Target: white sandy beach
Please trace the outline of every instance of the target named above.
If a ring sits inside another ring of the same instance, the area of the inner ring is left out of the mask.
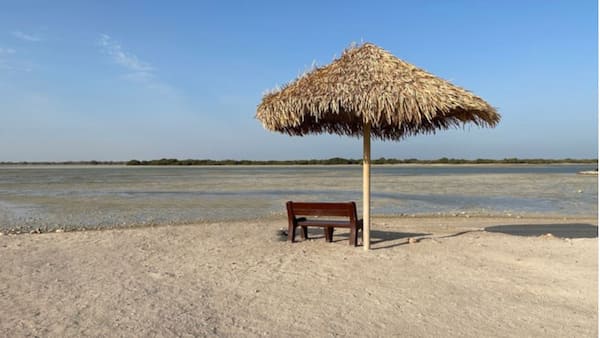
[[[534,224],[543,229],[549,224],[580,224],[597,226],[597,219],[527,218],[454,218],[380,218],[374,220],[372,252],[349,246],[344,230],[336,231],[333,243],[325,243],[320,231],[313,231],[315,239],[293,244],[279,240],[277,230],[285,226],[285,219],[115,230],[0,236],[0,336],[377,336],[503,336],[598,337],[598,283],[597,238],[562,239],[550,236],[527,237],[481,231],[485,226]],[[407,244],[408,236],[417,239],[417,243]]]

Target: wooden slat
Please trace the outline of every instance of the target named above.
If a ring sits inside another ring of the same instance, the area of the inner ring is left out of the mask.
[[[294,214],[298,216],[328,216],[351,217],[354,212],[354,203],[350,202],[346,203],[322,203],[300,202],[293,202],[292,206]]]

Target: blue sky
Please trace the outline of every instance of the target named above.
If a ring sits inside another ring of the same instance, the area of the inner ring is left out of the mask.
[[[304,1],[295,3],[258,1],[163,2],[81,1],[5,1],[0,4],[0,161],[122,160],[163,158],[280,159],[346,157],[361,158],[362,140],[334,135],[291,137],[266,131],[253,116],[264,92],[297,77],[314,63],[325,66],[353,42],[369,41],[426,70],[470,90],[497,108],[504,118],[495,129],[481,129],[474,126],[404,139],[400,142],[373,142],[372,157],[416,158],[427,159],[443,157],[470,158],[542,157],[547,158],[597,158],[598,149],[598,10],[596,1]]]

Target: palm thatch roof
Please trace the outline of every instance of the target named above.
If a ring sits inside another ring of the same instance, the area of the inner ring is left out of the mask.
[[[362,136],[365,123],[371,123],[371,136],[381,139],[398,140],[410,135],[434,132],[439,129],[457,127],[469,122],[479,126],[493,127],[500,121],[500,116],[493,107],[479,97],[466,90],[399,59],[390,53],[370,43],[348,48],[339,59],[326,66],[316,68],[280,89],[265,95],[257,109],[256,117],[266,129],[294,135],[302,135],[325,132],[351,136]]]

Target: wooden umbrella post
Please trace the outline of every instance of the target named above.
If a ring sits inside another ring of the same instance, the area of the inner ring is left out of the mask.
[[[363,146],[363,246],[365,251],[370,250],[370,161],[370,132],[371,126],[370,122],[364,123]]]

